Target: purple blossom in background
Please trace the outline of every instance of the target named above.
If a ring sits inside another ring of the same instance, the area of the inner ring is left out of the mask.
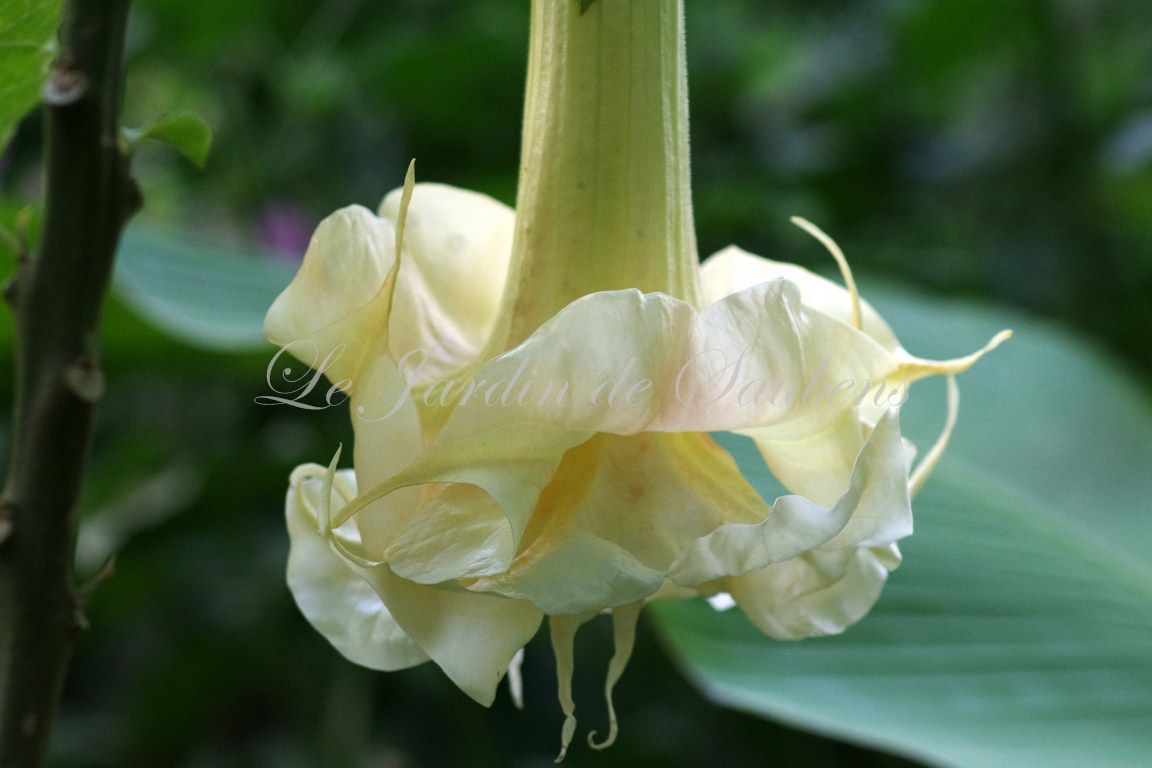
[[[274,202],[265,206],[259,221],[259,242],[275,257],[288,263],[297,264],[301,262],[316,224],[315,220],[303,212],[299,207],[289,202]]]

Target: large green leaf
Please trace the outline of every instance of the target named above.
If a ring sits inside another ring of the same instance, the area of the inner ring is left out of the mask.
[[[292,278],[294,269],[262,255],[197,244],[169,235],[163,235],[139,229],[130,229],[124,237],[118,254],[114,285],[118,295],[133,309],[160,329],[183,341],[202,348],[233,351],[266,349],[268,345],[263,336],[263,317],[269,306]]]
[[[960,459],[1043,501],[1075,524],[1087,527],[1117,549],[1143,561],[1152,560],[1152,397],[1104,355],[1077,338],[1020,314],[966,303],[944,304],[906,294],[870,289],[866,293],[896,329],[904,345],[917,354],[934,357],[965,353],[1003,327],[1014,328],[1016,336],[958,379],[962,397],[960,420],[947,454],[952,459]],[[930,444],[940,428],[943,381],[935,380],[913,385],[912,398],[901,417],[905,433],[923,447]]]
[[[893,293],[867,291],[912,351],[935,356],[969,350],[1001,327],[1014,327],[1016,337],[961,378],[961,419],[950,452],[915,504],[916,533],[902,545],[906,562],[893,576],[873,614],[841,636],[787,644],[766,639],[736,610],[718,614],[702,601],[658,605],[657,624],[693,679],[717,701],[808,728],[949,766],[1025,767],[1147,766],[1152,756],[1152,417],[1146,396],[1083,344],[1021,316],[964,305],[942,305]],[[942,394],[928,384],[915,386],[903,416],[906,432],[924,446],[940,428]],[[768,496],[775,494],[747,441],[730,439],[728,446]]]
[[[37,103],[48,65],[54,53],[54,33],[59,21],[60,0],[0,0],[0,72],[4,74],[0,78],[0,152],[6,146],[17,123]]]

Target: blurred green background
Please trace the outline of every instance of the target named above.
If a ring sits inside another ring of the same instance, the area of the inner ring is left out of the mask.
[[[786,222],[801,214],[837,237],[859,274],[910,284],[930,293],[979,297],[1043,316],[1102,347],[1147,386],[1152,376],[1152,8],[1145,0],[727,0],[721,4],[687,0],[695,203],[702,255],[734,242],[755,253],[826,269],[827,255]],[[79,568],[89,574],[116,551],[116,576],[98,590],[71,670],[56,736],[53,765],[63,768],[277,766],[544,766],[555,756],[561,723],[549,647],[534,640],[525,665],[527,711],[517,713],[503,695],[488,713],[464,697],[432,665],[388,675],[359,670],[341,659],[296,611],[282,579],[287,547],[281,511],[288,473],[298,462],[327,462],[337,443],[352,439],[345,413],[258,406],[272,349],[231,352],[202,348],[161,332],[115,298],[107,311],[105,342],[109,395],[101,410],[79,548]],[[374,207],[416,157],[418,180],[452,183],[514,202],[527,37],[528,0],[137,0],[130,27],[125,125],[142,125],[165,113],[191,109],[204,117],[216,133],[212,155],[201,173],[164,146],[144,147],[134,167],[147,201],[135,224],[293,265],[319,219],[350,202]],[[712,706],[682,678],[645,624],[636,654],[617,692],[622,731],[618,745],[603,753],[575,748],[566,761],[572,766],[902,766],[915,764]],[[41,191],[39,119],[26,120],[0,166],[1,218],[10,226]],[[579,637],[576,689],[582,728],[604,727],[599,688],[610,651],[609,629],[598,620]],[[0,320],[2,370],[11,370],[11,321]],[[10,403],[11,378],[3,376],[0,393]]]

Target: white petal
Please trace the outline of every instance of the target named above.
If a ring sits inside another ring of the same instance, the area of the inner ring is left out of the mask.
[[[286,578],[295,600],[304,616],[345,657],[357,664],[379,670],[396,670],[420,664],[430,658],[400,628],[373,588],[347,562],[331,549],[317,529],[317,511],[326,468],[314,464],[300,466],[293,472],[287,500],[286,513],[291,545]],[[351,470],[339,472],[333,485],[331,503],[338,508],[355,495],[355,483]]]
[[[495,322],[508,273],[515,219],[512,209],[486,195],[445,185],[426,183],[415,186],[407,216],[400,274],[395,291],[389,331],[389,347],[396,361],[416,349],[430,352],[428,362],[409,379],[424,386],[468,366],[487,342]],[[389,194],[380,206],[380,216],[394,224],[400,212],[401,189]]]
[[[886,548],[848,548],[833,550],[814,550],[794,559],[737,577],[725,580],[725,586],[751,621],[765,633],[778,639],[792,639],[837,634],[865,616],[877,600],[888,575],[900,562],[899,549],[893,544]]]
[[[381,290],[393,265],[395,232],[392,225],[359,206],[352,206],[336,212],[323,221],[314,234],[299,272],[270,308],[265,319],[265,336],[281,347],[307,341],[317,350],[316,360],[303,359],[308,364],[321,361],[332,352],[335,356],[325,370],[330,381],[354,380],[364,358],[375,345],[386,325],[390,298]],[[300,347],[290,349],[295,355]]]
[[[385,566],[360,571],[388,606],[399,625],[444,671],[453,682],[477,702],[487,706],[494,700],[496,689],[516,654],[536,634],[544,615],[527,602],[465,591],[451,585],[433,586],[418,584],[398,577]]]
[[[851,293],[841,285],[797,265],[776,261],[751,254],[735,246],[730,246],[702,261],[700,275],[705,305],[717,302],[727,296],[761,283],[779,279],[785,279],[798,286],[804,305],[834,317],[849,325],[853,324]],[[866,302],[861,301],[862,331],[890,352],[895,352],[900,346],[893,332],[876,310]]]
[[[417,543],[434,537],[440,550],[434,569],[419,577],[422,581],[481,576],[471,553],[481,545],[484,573],[496,573],[509,567],[544,487],[553,479],[565,453],[600,431],[630,436],[645,431],[693,432],[775,425],[804,436],[804,423],[823,421],[830,410],[852,411],[853,403],[741,400],[741,384],[719,381],[705,395],[680,389],[690,364],[692,377],[710,377],[719,366],[726,378],[838,379],[873,375],[888,362],[887,354],[869,338],[831,317],[805,309],[791,283],[776,281],[730,296],[698,313],[691,305],[664,295],[622,291],[594,294],[575,301],[515,349],[479,368],[471,400],[458,403],[442,429],[411,465],[368,490],[342,513],[337,524],[397,490],[422,485],[425,509],[411,520],[412,533],[400,532],[388,552],[377,554],[411,576],[428,554]],[[457,495],[451,504],[439,504],[432,487],[440,483],[469,484],[484,492]],[[524,388],[528,380],[567,384],[565,397],[541,396]],[[621,601],[639,599],[630,592]],[[849,456],[860,449],[854,441]],[[622,566],[627,560],[609,557]]]
[[[697,540],[669,570],[669,576],[677,583],[685,586],[702,584],[726,577],[741,576],[752,571],[795,559],[814,549],[854,549],[861,546],[885,546],[911,533],[911,512],[907,484],[907,467],[901,442],[896,412],[892,411],[883,418],[861,452],[852,473],[850,488],[830,510],[799,496],[784,496],[776,501],[770,514],[761,522],[753,524],[728,524]]]

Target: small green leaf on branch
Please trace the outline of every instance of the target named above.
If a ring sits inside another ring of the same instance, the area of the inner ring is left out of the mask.
[[[0,79],[0,151],[8,143],[20,119],[36,105],[51,62],[55,55],[55,34],[60,18],[60,0],[0,0],[0,71],[3,75]]]
[[[163,117],[143,129],[124,129],[124,135],[129,153],[133,152],[142,141],[150,139],[168,144],[177,150],[198,168],[202,169],[209,153],[212,140],[212,133],[210,128],[200,116],[192,112],[185,112]]]

